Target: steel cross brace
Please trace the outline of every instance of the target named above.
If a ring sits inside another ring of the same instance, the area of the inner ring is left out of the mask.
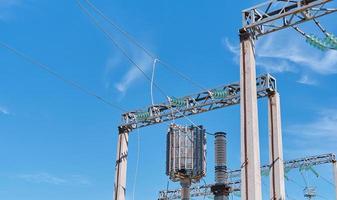
[[[272,0],[267,2],[266,2],[242,11],[243,19],[243,29],[247,31],[255,38],[292,26],[332,13],[337,11],[337,8],[328,8],[327,4],[333,0]]]
[[[238,82],[227,85],[221,87],[215,88],[192,95],[178,98],[185,101],[186,105],[181,106],[173,105],[168,101],[157,105],[151,106],[147,108],[142,110],[138,110],[122,114],[123,122],[119,127],[127,127],[131,130],[148,126],[161,123],[186,116],[188,116],[202,113],[217,109],[223,108],[228,106],[235,105],[240,103],[240,85]],[[259,98],[266,97],[273,93],[277,91],[276,83],[276,79],[269,74],[267,74],[257,77],[256,81],[257,87],[257,97]],[[226,97],[216,98],[212,97],[212,91],[225,91],[228,95],[224,96]],[[146,118],[141,120],[137,118],[137,114],[147,113],[150,115]]]
[[[303,158],[286,161],[284,163],[284,168],[288,170],[297,168],[314,166],[336,162],[336,158],[334,154],[330,153],[331,154],[324,154],[316,156],[311,156]],[[240,186],[241,180],[240,182],[241,171],[240,169],[228,172],[229,184],[232,192],[236,191],[240,191]],[[206,184],[208,185],[196,186],[191,187],[191,197],[209,196],[212,195],[211,188],[214,184]],[[175,190],[163,190],[159,192],[159,196],[158,200],[171,200],[180,198],[180,189]],[[262,174],[269,173],[270,165],[263,165],[261,169]]]

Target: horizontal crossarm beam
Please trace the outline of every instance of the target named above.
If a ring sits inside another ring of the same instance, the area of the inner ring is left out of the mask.
[[[229,106],[239,104],[240,102],[240,83],[233,83],[231,84],[216,88],[192,95],[180,98],[168,97],[168,101],[157,105],[151,106],[145,109],[124,113],[122,116],[123,122],[120,127],[127,127],[130,129],[135,129],[161,123],[186,116],[194,115]],[[257,78],[257,97],[260,98],[268,96],[276,91],[276,79],[269,74],[267,74]]]
[[[337,8],[329,8],[329,3],[334,0],[272,0],[267,2],[260,4],[256,6],[242,11],[243,19],[243,29],[247,30],[252,35],[257,38],[266,34],[273,32],[308,21],[337,11]]]
[[[300,168],[304,168],[314,166],[331,163],[336,162],[336,158],[334,154],[322,154],[324,155],[313,156],[297,159],[286,161],[284,163],[284,167],[287,171],[291,169]],[[241,181],[240,180],[241,171],[240,169],[228,172],[229,184],[232,192],[240,191],[240,185]],[[191,197],[206,196],[213,195],[211,191],[212,183],[207,185],[199,186],[195,186],[191,187]],[[175,190],[164,190],[159,192],[159,200],[171,200],[180,198],[180,189]],[[261,167],[262,174],[269,174],[270,165],[265,165]]]

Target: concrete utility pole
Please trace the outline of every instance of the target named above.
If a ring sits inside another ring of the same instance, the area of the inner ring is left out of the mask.
[[[280,97],[279,93],[275,92],[274,94],[269,96],[269,136],[270,168],[270,196],[272,200],[285,200],[285,190],[284,175],[283,156],[282,139],[281,118],[280,101]]]
[[[259,150],[259,144],[256,95],[255,70],[254,48],[253,41],[267,34],[300,24],[337,11],[337,9],[326,8],[325,5],[333,0],[296,0],[292,1],[276,0],[270,0],[242,11],[243,27],[240,31],[241,53],[241,79],[240,86],[243,90],[241,94],[241,167],[241,185],[242,199],[247,200],[261,200],[261,175],[259,169],[260,165]],[[270,132],[270,150],[271,168],[272,174],[271,179],[271,190],[270,199],[276,200],[285,199],[284,182],[284,171],[282,165],[283,161],[281,127],[279,101],[279,97],[277,93],[276,96],[270,96],[269,114],[270,118],[269,122]]]
[[[241,30],[240,33],[241,56],[240,73],[241,103],[240,107],[241,111],[241,183],[242,199],[247,200],[261,200],[262,198],[261,182],[260,161],[259,138],[258,117],[256,81],[255,59],[254,50],[254,45],[253,40],[248,32]]]
[[[117,200],[125,200],[126,192],[126,182],[127,166],[128,146],[128,139],[130,130],[124,126],[125,127],[119,127],[119,131],[117,148],[116,163],[115,171],[115,175],[114,192],[115,190],[114,199]]]

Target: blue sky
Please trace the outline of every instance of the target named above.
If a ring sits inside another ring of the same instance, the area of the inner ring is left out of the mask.
[[[115,110],[71,87],[5,50],[0,48],[0,159],[0,200],[69,200],[80,199],[85,200],[112,199],[117,128],[121,122],[119,110]],[[47,64],[56,71],[128,110],[140,108],[150,104],[150,84],[104,36],[81,11],[74,1],[0,0],[0,41],[8,44]],[[261,1],[167,1],[93,0],[93,3],[153,52],[205,87],[213,87],[239,80],[238,49],[237,32],[241,25],[241,10]],[[337,89],[337,53],[332,51],[322,52],[310,47],[295,31],[289,29],[262,38],[256,43],[257,74],[270,72],[277,78],[279,91],[281,95],[284,145],[284,158],[288,159],[337,151]],[[130,149],[127,199],[133,200],[133,190],[137,200],[156,199],[158,191],[166,187],[167,181],[165,174],[165,153],[166,125],[158,125],[133,132],[130,136]],[[204,125],[209,132],[227,131],[229,140],[229,167],[234,170],[240,166],[239,127],[239,106],[191,117],[194,122]],[[181,96],[199,91],[199,89],[158,65],[156,73],[156,81],[170,96]],[[147,74],[151,74],[152,60],[127,41],[107,24],[102,22]],[[261,161],[268,163],[267,102],[264,98],[259,102]],[[307,172],[309,183],[316,186],[321,199],[333,199],[333,186]],[[295,169],[290,175],[298,184],[287,182],[287,192],[292,199],[302,199],[304,181]],[[213,138],[208,136],[208,172],[206,182],[213,182]],[[337,33],[336,14],[322,18],[321,22],[333,33]],[[331,165],[318,167],[317,171],[327,179],[332,180]],[[301,27],[309,33],[318,33],[317,29],[311,22]],[[268,178],[263,179],[264,200],[268,197]],[[137,176],[136,169],[138,143],[140,146],[140,161]],[[155,102],[165,101],[160,93],[155,90]],[[189,124],[185,119],[178,123]],[[176,184],[171,183],[170,187],[175,188]]]

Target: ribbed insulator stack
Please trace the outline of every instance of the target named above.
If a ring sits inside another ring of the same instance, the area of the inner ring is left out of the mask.
[[[337,37],[334,35],[330,33],[327,33],[327,35],[325,39],[324,40],[325,43],[330,47],[334,49],[337,49]]]
[[[218,132],[215,135],[215,185],[211,186],[211,190],[214,195],[214,200],[228,200],[229,198],[230,187],[227,184],[227,166],[226,161],[227,163],[226,156],[226,133],[222,132]]]
[[[220,99],[224,98],[228,96],[228,93],[224,90],[218,90],[220,89],[211,91],[211,94],[212,98],[216,99]]]
[[[148,112],[141,112],[136,114],[136,119],[139,120],[144,120],[150,117],[150,113]]]
[[[312,35],[307,35],[307,37],[306,42],[310,44],[310,45],[323,51],[324,51],[328,50],[328,46],[326,42],[316,36]]]
[[[227,164],[226,163],[226,133],[222,132],[219,132],[215,133],[215,182],[217,183],[221,183],[221,184],[225,183],[226,179]]]
[[[169,99],[170,102],[173,106],[182,107],[187,105],[187,103],[186,99],[179,99],[172,97],[170,98]]]

